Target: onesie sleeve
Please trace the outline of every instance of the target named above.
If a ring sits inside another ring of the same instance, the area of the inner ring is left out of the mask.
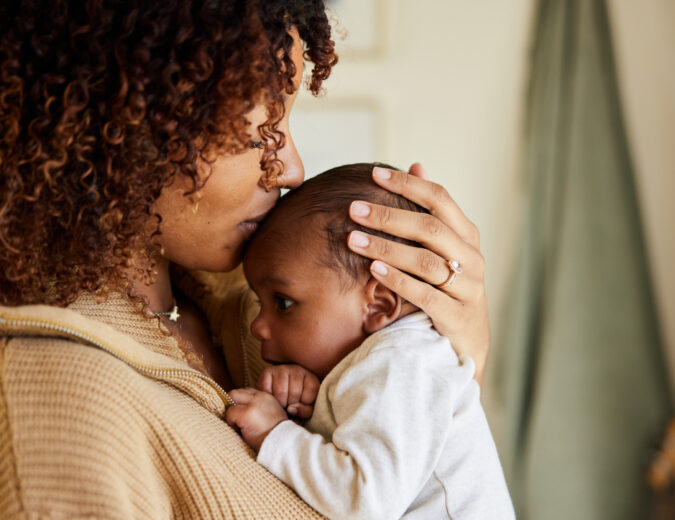
[[[290,421],[283,422],[268,435],[259,452],[258,461],[297,492],[309,504],[321,513],[331,518],[391,519],[401,517],[432,474],[452,426],[453,394],[472,380],[474,370],[471,361],[464,360],[453,364],[436,362],[448,351],[443,351],[440,356],[428,356],[428,346],[417,349],[387,347],[375,349],[363,360],[346,370],[335,386],[330,401],[337,426],[330,440],[310,432]]]

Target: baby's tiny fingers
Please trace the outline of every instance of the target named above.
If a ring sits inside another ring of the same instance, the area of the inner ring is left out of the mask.
[[[272,386],[272,394],[277,400],[281,406],[285,408],[288,404],[289,378],[287,373],[277,373],[273,379]]]
[[[248,404],[252,400],[255,394],[255,389],[247,388],[239,388],[228,391],[228,395],[239,405]]]
[[[296,403],[289,406],[286,411],[290,414],[297,417],[301,418],[306,419],[311,417],[313,412],[314,407],[315,406],[301,403]]]
[[[288,397],[288,403],[295,403],[301,400],[301,398],[303,391],[303,383],[304,375],[303,371],[299,371],[295,370],[289,374]]]
[[[246,405],[237,405],[228,407],[225,413],[225,417],[227,424],[233,428],[237,429],[241,423],[244,415],[246,411]]]
[[[317,376],[312,373],[306,373],[304,378],[303,385],[302,394],[300,398],[300,401],[305,404],[312,405],[316,400],[320,386],[320,382]]]
[[[273,372],[270,367],[266,367],[261,373],[256,387],[260,390],[271,394],[272,392]]]

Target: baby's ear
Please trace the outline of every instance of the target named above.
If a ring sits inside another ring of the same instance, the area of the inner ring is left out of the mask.
[[[376,279],[371,277],[366,284],[364,288],[364,294],[367,306],[367,311],[364,317],[364,332],[371,334],[383,328],[397,320],[401,312],[402,300],[400,296],[389,289]]]

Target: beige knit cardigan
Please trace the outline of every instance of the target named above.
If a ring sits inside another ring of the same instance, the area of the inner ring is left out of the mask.
[[[45,306],[0,307],[0,519],[76,518],[147,519],[177,518],[284,519],[321,518],[291,490],[255,462],[255,455],[223,420],[230,398],[214,381],[189,367],[175,339],[160,332],[157,320],[144,317],[124,296],[111,296],[102,302],[86,295],[67,309]],[[186,289],[198,298],[214,332],[214,339],[222,344],[237,387],[253,380],[262,366],[247,326],[252,317],[250,291],[246,290],[241,275],[220,276],[195,273],[198,280],[209,285],[209,291],[199,291],[194,283]]]

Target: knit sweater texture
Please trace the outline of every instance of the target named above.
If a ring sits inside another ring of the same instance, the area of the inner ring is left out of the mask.
[[[160,331],[157,319],[144,317],[126,297],[112,295],[102,301],[86,294],[67,309],[45,306],[0,307],[0,519],[104,518],[109,519],[213,518],[242,519],[309,519],[321,517],[287,487],[255,462],[255,455],[223,419],[230,397],[209,378],[189,366],[176,340]],[[240,272],[227,276],[194,274],[207,290],[194,290],[214,332],[214,339],[223,346],[236,385],[252,380],[263,364],[248,352],[254,345],[247,333],[250,302]]]

